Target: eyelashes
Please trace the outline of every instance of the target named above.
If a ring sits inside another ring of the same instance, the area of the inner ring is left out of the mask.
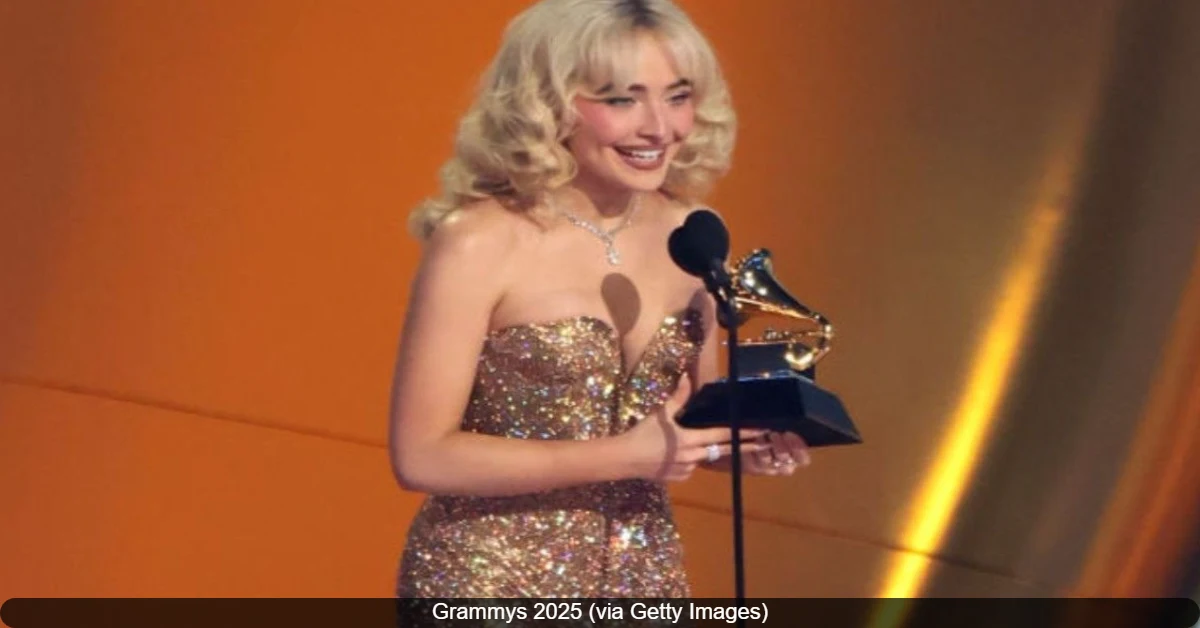
[[[617,107],[628,107],[637,103],[636,99],[629,97],[609,97],[600,101],[607,105]],[[676,106],[685,104],[691,100],[692,94],[689,90],[671,95],[668,99],[669,103]]]
[[[693,94],[689,91],[685,91],[673,95],[668,99],[672,104],[679,105],[686,103],[691,100]]]

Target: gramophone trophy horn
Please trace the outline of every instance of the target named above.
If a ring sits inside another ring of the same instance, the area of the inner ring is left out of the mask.
[[[861,443],[862,439],[839,398],[815,383],[815,366],[829,352],[834,334],[833,327],[825,317],[807,308],[783,288],[774,275],[769,251],[759,248],[737,261],[729,271],[732,282],[731,302],[736,321],[721,320],[723,325],[743,325],[752,320],[762,320],[773,326],[759,336],[741,341],[735,349],[740,393],[739,414],[743,427],[795,432],[811,447]],[[677,421],[686,427],[710,427],[730,424],[727,413],[729,384],[725,379],[703,386],[688,404]]]

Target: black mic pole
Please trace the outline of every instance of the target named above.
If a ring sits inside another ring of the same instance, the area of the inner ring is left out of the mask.
[[[737,608],[742,608],[745,604],[744,548],[741,449],[739,405],[740,387],[737,358],[738,335],[737,330],[739,325],[729,279],[722,264],[714,261],[709,287],[716,300],[728,337],[727,350],[728,412],[732,431],[731,476],[735,585]],[[745,627],[745,617],[739,611],[737,622],[739,628]]]
[[[736,352],[738,341],[737,326],[732,305],[727,301],[724,307],[726,315],[731,322],[728,328],[728,343],[729,413],[732,430],[732,487],[735,581],[735,588],[738,608],[742,607],[745,601],[744,548],[741,449],[739,406],[739,376],[737,367]],[[739,612],[738,621],[739,627],[744,626],[745,617]]]

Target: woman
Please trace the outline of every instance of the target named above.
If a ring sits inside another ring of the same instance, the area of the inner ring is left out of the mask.
[[[540,597],[687,596],[688,584],[663,482],[685,480],[698,465],[728,469],[730,429],[681,429],[672,418],[696,389],[718,376],[714,305],[698,280],[683,273],[670,260],[665,242],[709,184],[726,170],[734,136],[734,118],[719,69],[708,44],[683,13],[667,0],[543,0],[515,18],[459,132],[455,156],[443,169],[444,195],[413,212],[413,229],[425,239],[425,252],[415,280],[396,369],[390,444],[394,473],[403,487],[430,494],[410,529],[397,587],[400,597]],[[746,430],[744,471],[762,474],[789,474],[808,457],[800,439]]]

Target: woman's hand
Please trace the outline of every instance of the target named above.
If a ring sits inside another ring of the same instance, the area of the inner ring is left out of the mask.
[[[748,474],[774,476],[790,476],[800,467],[807,467],[811,461],[807,446],[802,438],[792,432],[769,432],[759,437],[759,443],[767,446],[758,451],[742,455],[742,472]],[[732,469],[731,457],[724,457],[716,462],[706,462],[702,465],[709,470],[728,471]]]
[[[698,465],[718,456],[723,459],[731,454],[732,430],[726,427],[693,429],[681,427],[674,418],[690,397],[691,387],[686,380],[681,380],[679,386],[665,404],[653,412],[632,429],[618,437],[628,440],[634,477],[657,481],[680,481],[688,479]],[[764,452],[771,447],[770,443],[760,439],[768,433],[764,430],[742,429],[741,434],[741,449],[743,458]]]

